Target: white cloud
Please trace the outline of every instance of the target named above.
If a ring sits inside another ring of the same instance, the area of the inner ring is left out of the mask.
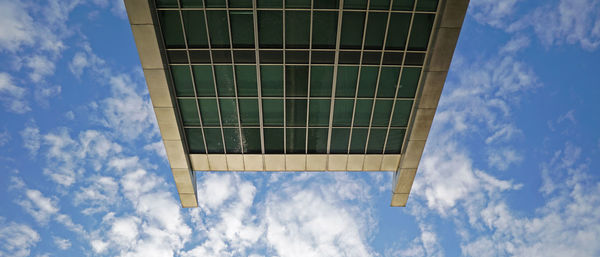
[[[144,146],[144,150],[153,152],[157,155],[161,157],[165,160],[167,159],[166,151],[163,142],[161,141],[163,140],[148,144]]]
[[[71,247],[71,243],[69,239],[58,237],[53,237],[54,242],[57,247],[62,250],[66,250],[70,248]]]
[[[5,0],[0,2],[0,22],[3,28],[0,32],[0,48],[10,51],[15,51],[24,45],[33,45],[35,40],[34,38],[36,34],[33,20],[25,10],[23,2],[15,1]]]
[[[506,26],[508,21],[509,21],[508,17],[514,13],[517,4],[520,0],[506,0],[502,1],[492,0],[474,0],[470,2],[470,13],[478,22],[490,25],[491,26],[501,28]]]
[[[4,146],[6,144],[10,141],[11,137],[9,132],[6,129],[2,132],[0,132],[0,147]]]
[[[158,133],[153,109],[149,97],[140,95],[136,90],[138,86],[128,75],[120,75],[111,77],[109,82],[111,87],[112,96],[103,101],[104,106],[103,110],[104,114],[104,125],[114,130],[125,140],[132,140],[142,136],[147,139],[151,138]]]
[[[32,189],[25,189],[24,192],[24,198],[17,200],[17,204],[21,206],[39,223],[43,224],[47,224],[50,218],[59,211],[59,208],[56,199],[49,198],[44,196],[40,191]]]
[[[48,59],[48,57],[40,55],[34,55],[25,59],[25,66],[31,69],[30,78],[33,82],[39,82],[46,76],[50,75],[54,73],[55,67],[54,63]]]
[[[27,225],[13,222],[7,223],[6,222],[4,217],[0,217],[0,256],[24,257],[30,255],[31,248],[35,247],[40,240],[40,236],[37,232]]]
[[[40,147],[40,141],[41,141],[39,129],[35,123],[36,122],[30,121],[26,126],[20,133],[24,143],[24,147],[29,150],[30,154],[34,157],[36,155]]]
[[[12,112],[19,113],[23,113],[27,112],[31,110],[28,103],[25,99],[26,93],[26,89],[15,85],[12,78],[9,73],[0,72],[0,102],[2,102],[6,109]]]
[[[600,1],[596,0],[560,0],[539,8],[533,12],[532,17],[529,22],[540,39],[546,45],[574,44],[578,44],[583,48],[589,50],[595,50],[600,44]]]
[[[516,150],[507,148],[503,148],[505,149],[491,150],[488,154],[488,160],[489,166],[494,167],[500,170],[507,170],[510,165],[521,162],[523,158]]]
[[[513,38],[504,45],[500,50],[501,53],[514,53],[519,51],[529,46],[530,44],[530,40],[528,37],[524,36],[521,35],[514,38]]]

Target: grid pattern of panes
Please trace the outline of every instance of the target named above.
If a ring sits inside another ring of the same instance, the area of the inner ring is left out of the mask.
[[[179,108],[190,153],[228,154],[251,153],[278,154],[399,154],[411,111],[437,8],[437,0],[345,0],[341,9],[337,0],[178,0],[156,0],[156,7]]]

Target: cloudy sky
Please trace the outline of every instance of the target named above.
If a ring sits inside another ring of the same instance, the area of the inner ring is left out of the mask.
[[[200,173],[198,177],[199,209],[181,209],[155,120],[136,49],[121,0],[71,0],[29,1],[0,0],[0,241],[0,256],[419,256],[600,256],[600,111],[600,0],[472,0],[407,208],[390,208],[391,173]]]

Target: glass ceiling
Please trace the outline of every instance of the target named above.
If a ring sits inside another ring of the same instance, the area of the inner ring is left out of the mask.
[[[288,0],[284,2],[275,0],[204,0],[156,0],[156,7],[182,123],[190,153],[227,154],[399,154],[412,108],[437,8],[437,0],[378,0],[345,0],[341,11],[337,0]]]

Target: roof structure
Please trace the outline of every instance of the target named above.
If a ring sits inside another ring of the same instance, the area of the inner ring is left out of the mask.
[[[124,0],[160,130],[183,207],[197,207],[195,171],[395,171],[391,206],[405,206],[407,201],[445,80],[469,0],[247,0]]]

